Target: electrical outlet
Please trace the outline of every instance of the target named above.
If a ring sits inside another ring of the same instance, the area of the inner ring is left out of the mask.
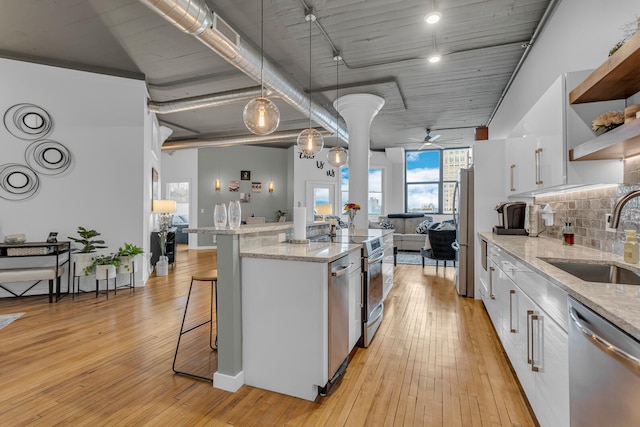
[[[610,220],[612,215],[609,213],[605,215],[605,230],[608,231],[612,232],[616,232],[616,229],[611,227],[610,226]]]

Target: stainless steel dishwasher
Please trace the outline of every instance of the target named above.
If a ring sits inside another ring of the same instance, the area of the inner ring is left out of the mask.
[[[326,395],[330,388],[346,368],[349,354],[349,267],[350,267],[348,255],[331,262],[329,266],[328,307],[328,332],[329,336],[328,349],[328,374],[329,382],[325,387],[321,387],[319,391],[321,395]]]
[[[640,421],[640,343],[636,340],[570,296],[568,300],[569,314],[569,348],[570,412],[571,426],[579,427],[596,426],[638,426]]]

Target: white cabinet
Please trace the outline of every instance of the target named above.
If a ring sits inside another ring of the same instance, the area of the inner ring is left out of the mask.
[[[242,341],[243,367],[245,384],[313,401],[318,393],[318,386],[324,386],[328,380],[328,293],[329,273],[327,263],[243,257],[241,265],[242,283]]]
[[[523,389],[541,426],[569,426],[568,336],[566,330],[566,320],[562,319],[563,309],[557,305],[566,305],[566,296],[561,300],[559,289],[534,272],[528,269],[517,260],[495,245],[489,244],[488,252],[489,256],[490,273],[488,286],[481,291],[483,301]]]
[[[622,182],[623,172],[623,163],[615,160],[574,162],[569,162],[569,150],[594,136],[591,130],[591,121],[602,112],[624,108],[624,103],[619,101],[611,101],[580,105],[570,105],[568,101],[568,93],[588,75],[589,71],[565,73],[553,83],[508,135],[506,146],[506,176],[507,194],[514,196],[527,196],[547,190],[579,185]]]
[[[569,426],[569,418],[568,334],[545,312],[522,292],[518,292],[519,313],[518,317],[522,327],[521,331],[517,334],[517,346],[519,359],[516,370],[522,386],[541,426]]]
[[[362,330],[362,285],[361,262],[361,255],[359,251],[350,253],[349,258],[350,267],[349,276],[349,348],[350,352],[354,348],[361,336]]]

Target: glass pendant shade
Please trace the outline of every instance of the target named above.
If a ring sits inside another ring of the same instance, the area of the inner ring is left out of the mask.
[[[324,144],[324,139],[320,132],[312,128],[308,128],[300,132],[297,139],[297,145],[299,152],[307,156],[314,156],[318,154],[323,148]]]
[[[347,150],[341,147],[337,146],[330,149],[328,154],[327,159],[330,164],[335,167],[339,167],[345,165],[348,159],[348,154]]]
[[[252,100],[248,103],[246,105],[243,112],[243,120],[248,130],[257,135],[267,135],[273,133],[279,125],[280,115],[278,108],[269,98],[260,97]]]

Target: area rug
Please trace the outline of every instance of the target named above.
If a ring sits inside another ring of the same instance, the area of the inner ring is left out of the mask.
[[[399,252],[396,259],[398,264],[402,264],[421,265],[422,263],[422,258],[419,252]],[[427,261],[429,260],[424,260]]]
[[[21,313],[5,314],[6,315],[0,314],[0,330],[14,321],[24,314],[26,313],[22,312]]]

